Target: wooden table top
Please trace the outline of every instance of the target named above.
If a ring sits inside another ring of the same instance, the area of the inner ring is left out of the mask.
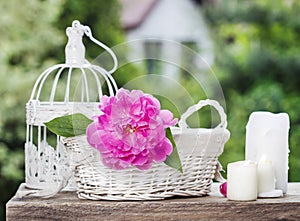
[[[300,220],[300,183],[288,183],[288,193],[280,198],[259,199],[255,201],[243,202],[231,201],[221,196],[218,190],[219,184],[214,183],[210,195],[203,197],[180,197],[154,201],[104,201],[106,200],[95,201],[78,199],[75,192],[62,192],[51,198],[46,199],[29,197],[25,198],[19,198],[15,196],[6,204],[6,214],[7,220],[111,220],[128,220],[132,221],[151,220],[244,220]],[[22,183],[18,191],[25,187]]]

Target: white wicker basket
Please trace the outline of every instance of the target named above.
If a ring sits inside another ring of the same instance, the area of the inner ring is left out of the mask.
[[[99,159],[99,153],[93,153],[95,157],[86,157],[91,155],[89,151],[96,151],[88,145],[84,136],[66,139],[67,149],[74,154],[73,161],[77,164],[75,168],[75,175],[78,188],[77,187],[78,198],[97,200],[103,199],[108,200],[155,200],[175,196],[200,196],[207,195],[210,191],[214,176],[221,170],[218,160],[219,155],[223,152],[224,145],[230,137],[230,133],[226,128],[227,124],[226,120],[226,116],[223,109],[216,101],[210,100],[202,100],[197,104],[189,108],[182,116],[178,127],[171,128],[179,153],[183,167],[183,174],[167,166],[164,163],[154,164],[151,169],[144,171],[139,170],[133,167],[122,170],[113,170],[104,166]],[[187,117],[201,108],[207,105],[211,105],[217,110],[221,118],[221,122],[217,127],[212,129],[198,128],[188,128],[186,122]]]

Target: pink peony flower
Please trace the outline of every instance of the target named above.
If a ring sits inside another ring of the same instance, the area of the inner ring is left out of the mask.
[[[115,96],[111,97],[105,96],[101,98],[99,107],[103,114],[99,116],[94,116],[94,122],[87,127],[87,139],[90,145],[100,151],[103,164],[110,168],[117,169],[122,169],[130,166],[134,166],[141,170],[145,170],[151,168],[153,162],[163,162],[166,158],[173,150],[172,144],[166,136],[165,132],[165,128],[173,126],[177,123],[177,119],[173,119],[173,114],[167,110],[160,110],[160,104],[158,100],[151,95],[145,94],[139,90],[130,91],[125,89],[120,89]]]

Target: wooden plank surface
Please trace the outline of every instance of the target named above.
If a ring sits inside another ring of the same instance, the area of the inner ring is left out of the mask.
[[[124,220],[136,221],[151,220],[247,220],[300,220],[300,183],[289,183],[289,189],[287,194],[283,198],[265,199],[258,199],[257,201],[245,202],[230,201],[223,197],[218,192],[218,184],[214,184],[210,195],[205,197],[197,197],[175,198],[157,201],[94,201],[78,199],[74,192],[63,192],[49,199],[33,198],[28,198],[20,199],[15,196],[6,205],[7,220],[107,220],[111,221],[115,220],[119,221]]]

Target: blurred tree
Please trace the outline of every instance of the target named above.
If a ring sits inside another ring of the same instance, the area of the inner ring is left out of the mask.
[[[300,66],[300,54],[299,56],[300,45],[298,40],[300,36],[300,16],[298,12],[300,8],[300,1],[269,0],[259,1],[260,0],[246,1],[226,1],[218,1],[218,4],[208,6],[206,12],[207,19],[212,26],[214,35],[218,43],[218,48],[226,48],[226,50],[216,52],[218,65],[222,70],[224,86],[229,88],[229,85],[240,92],[244,92],[256,83],[268,79],[284,83],[286,91],[292,91],[299,90],[300,77],[298,74]]]
[[[29,97],[34,82],[40,73],[47,68],[55,64],[64,62],[64,49],[67,39],[65,35],[65,28],[71,25],[73,20],[78,19],[81,23],[89,25],[93,30],[95,37],[110,46],[120,43],[124,39],[119,22],[119,6],[117,0],[107,1],[52,0],[47,1],[33,0],[23,1],[21,8],[19,0],[11,0],[9,1],[0,1],[0,12],[1,16],[0,25],[0,32],[2,35],[0,45],[1,49],[0,54],[0,96],[1,100],[0,111],[0,212],[0,219],[4,218],[4,206],[7,201],[15,192],[20,182],[24,181],[24,162],[23,147],[25,140],[26,125],[25,118],[25,105]],[[88,56],[93,57],[100,54],[99,48],[92,45],[88,45]]]
[[[60,1],[53,0],[47,1],[28,1],[22,2],[22,7],[17,6],[21,3],[16,0],[10,1],[0,1],[0,12],[1,16],[0,25],[0,31],[2,35],[0,43],[0,94],[1,98],[0,113],[0,189],[0,207],[0,219],[4,218],[4,206],[6,202],[16,190],[19,183],[24,180],[24,162],[23,147],[25,139],[25,104],[29,96],[34,80],[43,67],[53,63],[53,56],[49,56],[62,42],[62,34],[52,25],[59,12],[60,5]]]
[[[206,18],[210,25],[215,44],[216,63],[214,68],[221,82],[227,101],[229,128],[232,132],[231,139],[221,158],[225,165],[229,162],[244,158],[245,128],[249,115],[254,111],[264,110],[274,112],[287,112],[290,116],[291,123],[290,138],[290,181],[300,181],[299,173],[300,165],[297,159],[300,155],[300,151],[296,149],[299,144],[300,131],[300,111],[299,98],[300,90],[299,86],[300,80],[300,44],[299,40],[300,36],[300,17],[299,13],[300,7],[300,2],[293,0],[289,1],[281,0],[256,0],[248,1],[238,0],[234,1],[224,0],[215,2],[215,4],[206,4],[204,8]]]

